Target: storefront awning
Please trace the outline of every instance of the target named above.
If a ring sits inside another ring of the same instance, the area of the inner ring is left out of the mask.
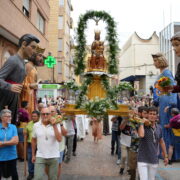
[[[131,81],[129,82],[135,81],[139,81],[140,79],[145,77],[145,75],[134,75],[136,76],[130,75],[132,76],[129,76],[125,78],[120,80],[121,81]]]

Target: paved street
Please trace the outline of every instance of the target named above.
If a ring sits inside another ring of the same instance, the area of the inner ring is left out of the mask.
[[[62,169],[63,174],[61,180],[128,180],[128,175],[126,174],[122,176],[119,175],[119,167],[116,163],[116,156],[111,156],[110,153],[110,142],[111,136],[104,136],[102,141],[99,142],[99,144],[95,144],[91,135],[88,135],[84,141],[79,141],[78,143],[77,152],[77,156],[75,157],[73,156],[71,161],[67,164],[63,163],[63,171]],[[161,161],[160,165],[156,179],[157,180],[179,180],[180,178],[180,163],[174,163],[173,165],[165,167],[164,166]],[[24,180],[23,173],[23,163],[18,163],[18,169],[20,177],[20,180]],[[45,180],[48,178],[44,178]]]

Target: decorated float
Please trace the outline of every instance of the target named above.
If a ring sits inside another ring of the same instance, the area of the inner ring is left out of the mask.
[[[112,87],[110,84],[110,78],[118,74],[118,64],[117,57],[119,50],[117,38],[116,28],[116,24],[111,16],[107,13],[103,11],[88,11],[85,15],[80,16],[77,30],[77,41],[75,57],[75,75],[83,77],[83,81],[81,86],[77,86],[77,84],[73,81],[68,82],[64,85],[67,90],[66,97],[67,102],[65,108],[61,110],[68,114],[87,114],[93,117],[100,118],[105,114],[112,115],[128,116],[129,110],[128,105],[123,104],[119,104],[118,99],[120,93],[124,90],[133,90],[131,84],[126,82],[122,82]],[[107,23],[107,34],[106,39],[108,43],[107,47],[108,55],[109,56],[105,57],[104,52],[105,47],[104,42],[100,40],[100,33],[102,32],[96,30],[95,33],[94,40],[91,46],[91,54],[87,58],[86,46],[87,48],[86,41],[85,30],[87,27],[87,22],[91,19],[95,20],[96,24],[101,20]]]

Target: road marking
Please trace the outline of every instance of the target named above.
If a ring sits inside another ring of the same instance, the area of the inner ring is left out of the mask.
[[[173,168],[158,168],[158,170],[180,170],[180,168],[175,168],[171,167]]]

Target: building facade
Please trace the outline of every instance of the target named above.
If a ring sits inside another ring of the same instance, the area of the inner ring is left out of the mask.
[[[122,48],[121,52],[120,53],[119,74],[120,75],[119,79],[122,81],[127,81],[131,82],[134,86],[135,89],[139,95],[144,95],[149,94],[149,89],[154,83],[156,78],[159,73],[159,71],[155,68],[153,64],[153,60],[151,54],[159,52],[159,39],[155,31],[149,39],[143,39],[135,32],[129,39]]]
[[[180,58],[176,56],[175,55],[175,54],[171,45],[171,44],[170,40],[172,36],[176,33],[180,31],[180,22],[175,22],[171,23],[161,31],[159,36],[160,40],[160,51],[164,53],[168,61],[169,65],[169,68],[172,72],[174,76],[176,71],[177,70],[177,66],[180,61]]]
[[[40,39],[40,46],[47,49],[48,47],[47,28],[48,27],[49,15],[50,8],[48,0],[3,0],[1,1],[0,2],[0,13],[1,11],[0,20],[0,67],[1,67],[10,55],[14,55],[17,52],[18,48],[18,41],[21,36],[28,33],[34,34],[36,36]]]
[[[70,30],[72,29],[73,23],[72,19],[70,15],[72,10],[73,10],[71,2],[71,0],[49,0],[50,8],[50,19],[48,27],[48,33],[49,45],[48,52],[56,59],[57,63],[54,67],[55,68],[39,67],[38,70],[40,75],[41,73],[41,79],[52,83],[61,83],[73,78],[74,74],[73,73],[74,70],[73,65],[73,59],[71,53],[72,40],[70,34]],[[42,72],[47,72],[45,73]]]

